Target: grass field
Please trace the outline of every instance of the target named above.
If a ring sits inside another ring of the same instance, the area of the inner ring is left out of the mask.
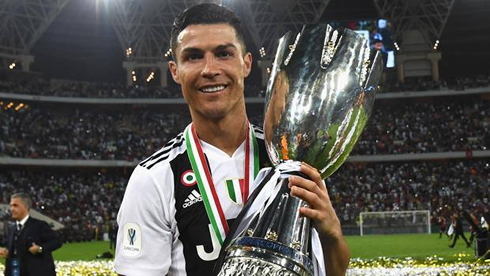
[[[448,248],[449,242],[446,237],[439,239],[437,234],[407,234],[403,235],[380,235],[356,236],[347,236],[346,239],[350,249],[353,258],[371,259],[382,256],[400,258],[411,257],[415,259],[423,259],[429,256],[436,255],[450,261],[459,259],[458,254],[464,253],[469,256],[463,258],[475,259],[473,248],[467,248],[463,241],[459,240],[455,248]],[[63,261],[74,260],[94,260],[98,254],[109,251],[109,242],[88,242],[86,243],[72,243],[64,244],[62,248],[54,252],[54,259]]]

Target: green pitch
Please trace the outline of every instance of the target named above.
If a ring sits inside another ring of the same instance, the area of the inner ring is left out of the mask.
[[[400,258],[411,257],[415,259],[421,260],[427,257],[436,255],[443,258],[448,261],[455,261],[461,258],[461,260],[475,260],[474,253],[474,247],[468,248],[463,240],[458,239],[455,248],[449,248],[450,242],[445,234],[439,240],[439,234],[401,234],[399,235],[378,235],[356,236],[347,236],[346,239],[350,249],[352,258],[370,259],[382,256]],[[463,253],[468,256],[464,257],[457,256]],[[464,235],[469,239],[469,232]]]
[[[425,259],[425,257],[436,255],[443,258],[448,261],[455,260],[461,257],[457,255],[463,253],[467,255],[461,259],[475,260],[473,248],[467,248],[462,240],[458,240],[455,248],[449,248],[450,241],[444,235],[440,240],[437,234],[406,234],[402,235],[380,235],[356,236],[347,236],[346,239],[350,249],[352,258],[370,259],[382,256],[400,258],[411,257],[417,259]],[[74,243],[64,244],[62,248],[54,252],[54,256],[55,260],[65,261],[72,260],[94,260],[98,254],[108,251],[115,253],[109,249],[109,242],[88,242],[84,243]],[[466,237],[469,238],[469,233],[466,233]]]

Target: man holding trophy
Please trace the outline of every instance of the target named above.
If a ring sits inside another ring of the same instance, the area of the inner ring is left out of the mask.
[[[266,105],[265,133],[248,123],[244,95],[244,79],[251,71],[252,55],[246,51],[239,20],[232,11],[214,4],[201,4],[189,8],[176,18],[172,32],[171,46],[174,59],[168,64],[174,80],[181,85],[183,96],[189,107],[193,123],[162,149],[139,164],[131,176],[118,216],[119,232],[115,264],[117,273],[127,275],[322,275],[344,275],[350,259],[349,250],[342,234],[340,223],[331,204],[323,179],[334,171],[344,161],[358,136],[370,111],[374,92],[365,88],[365,82],[375,86],[369,73],[363,43],[350,43],[352,34],[334,37],[334,32],[325,25],[303,31],[304,37],[288,35],[281,40],[268,89],[269,98]],[[305,49],[306,45],[320,41],[314,34],[321,32],[319,69],[314,71],[313,56],[317,48]],[[317,126],[301,113],[323,116],[328,122],[320,122]],[[268,160],[269,156],[275,167],[258,171]],[[341,92],[354,85],[360,89],[349,91],[349,97],[341,96]],[[336,51],[344,51],[349,60],[337,58]],[[299,65],[302,61],[305,67],[318,73],[302,71]],[[360,72],[351,72],[352,67],[358,68]],[[329,102],[327,109],[313,110],[325,106]],[[308,92],[301,89],[306,83]],[[337,70],[327,71],[333,65]],[[345,36],[347,41],[339,42]]]

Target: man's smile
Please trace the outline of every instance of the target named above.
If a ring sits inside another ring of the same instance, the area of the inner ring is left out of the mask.
[[[213,85],[211,86],[205,86],[200,88],[199,91],[206,93],[213,93],[222,91],[228,86],[224,85]]]

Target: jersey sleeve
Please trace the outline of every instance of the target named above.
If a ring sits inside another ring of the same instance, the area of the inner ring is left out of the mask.
[[[170,210],[173,187],[173,177],[170,167],[158,171],[158,177],[153,176],[153,172],[138,165],[130,178],[117,218],[119,228],[117,236],[117,241],[115,261],[115,267],[118,274],[127,275],[167,275],[171,262],[173,242],[175,236],[170,215]]]

